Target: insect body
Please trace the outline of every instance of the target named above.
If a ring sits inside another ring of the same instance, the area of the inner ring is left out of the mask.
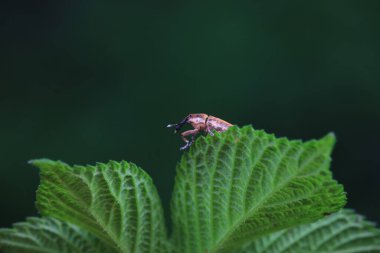
[[[176,124],[170,124],[166,127],[175,127],[175,133],[178,131],[187,123],[191,124],[194,129],[186,131],[181,133],[181,139],[187,144],[179,149],[182,150],[191,146],[195,139],[195,137],[198,133],[203,132],[212,136],[214,135],[212,131],[223,132],[233,125],[225,121],[216,117],[205,114],[190,114],[180,122]],[[185,138],[188,136],[191,135],[191,139],[190,141]]]

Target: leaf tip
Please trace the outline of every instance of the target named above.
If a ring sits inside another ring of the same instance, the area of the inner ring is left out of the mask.
[[[58,163],[59,164],[67,165],[64,162],[60,161],[55,161],[50,159],[44,158],[40,158],[42,159],[33,159],[28,161],[28,164],[30,164],[36,167],[41,169],[48,168],[56,167]]]
[[[332,142],[333,145],[336,141],[336,136],[334,132],[330,132],[324,136],[323,139],[328,140],[326,141]]]
[[[55,162],[49,159],[45,158],[42,158],[38,159],[32,159],[28,161],[28,164],[32,165],[36,167],[42,167],[48,165],[53,165]]]
[[[324,149],[327,153],[331,153],[335,145],[336,141],[336,136],[334,132],[330,132],[327,134],[318,141],[320,143],[321,147],[324,147]]]

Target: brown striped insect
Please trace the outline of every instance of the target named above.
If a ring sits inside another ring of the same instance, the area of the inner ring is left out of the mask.
[[[186,131],[181,133],[181,139],[187,144],[180,148],[180,150],[184,150],[191,146],[195,139],[195,137],[198,133],[203,132],[207,135],[207,134],[214,135],[212,131],[223,132],[233,125],[219,118],[205,114],[202,113],[198,114],[190,114],[186,117],[180,122],[176,124],[170,124],[166,127],[175,127],[175,133],[181,129],[185,124],[189,123],[194,129]],[[190,141],[185,137],[191,135],[191,139]]]

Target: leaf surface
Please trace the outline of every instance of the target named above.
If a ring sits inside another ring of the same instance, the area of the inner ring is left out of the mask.
[[[279,253],[362,253],[368,252],[375,253],[380,253],[380,230],[376,228],[374,224],[365,220],[362,216],[356,214],[351,210],[343,210],[325,218],[321,219],[314,223],[303,225],[288,229],[257,239],[250,245],[245,247],[240,253],[270,253],[274,252]]]
[[[0,248],[6,253],[85,253],[115,253],[116,251],[102,243],[94,236],[78,228],[77,226],[65,223],[53,218],[28,218],[26,222],[15,223],[12,229],[0,229]]]
[[[142,170],[132,163],[123,162],[119,163],[112,161],[106,164],[99,163],[94,166],[69,166],[65,163],[42,159],[31,161],[34,165],[40,168],[41,183],[37,192],[37,206],[42,215],[52,217],[75,224],[92,233],[122,253],[148,252],[157,253],[164,252],[167,241],[162,208],[160,200],[150,177]]]
[[[292,226],[317,220],[327,214],[338,210],[347,202],[342,186],[332,179],[332,175],[329,169],[330,163],[330,156],[335,140],[331,133],[320,140],[313,140],[304,143],[300,141],[290,141],[285,138],[278,138],[263,131],[257,131],[248,126],[242,128],[232,127],[227,131],[214,136],[200,137],[190,151],[185,153],[177,167],[177,173],[172,201],[173,239],[179,253],[198,253],[233,252],[233,248],[258,236]]]

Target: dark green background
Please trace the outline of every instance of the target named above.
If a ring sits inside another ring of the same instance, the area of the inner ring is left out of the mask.
[[[375,221],[380,221],[380,43],[380,1],[362,1],[332,0],[318,1],[182,1],[160,0],[112,1],[16,1],[2,2],[0,10],[0,183],[1,202],[0,227],[7,226],[28,216],[36,215],[34,204],[39,172],[27,164],[28,159],[44,157],[63,160],[70,164],[92,164],[97,161],[122,160],[132,161],[146,169],[153,178],[160,192],[167,216],[176,163],[181,153],[178,149],[182,142],[165,125],[178,121],[191,112],[202,112],[217,116],[238,125],[252,124],[255,128],[291,138],[304,139],[319,138],[331,130],[337,135],[338,141],[333,156],[332,170],[336,179],[344,184],[348,194],[349,206]]]

